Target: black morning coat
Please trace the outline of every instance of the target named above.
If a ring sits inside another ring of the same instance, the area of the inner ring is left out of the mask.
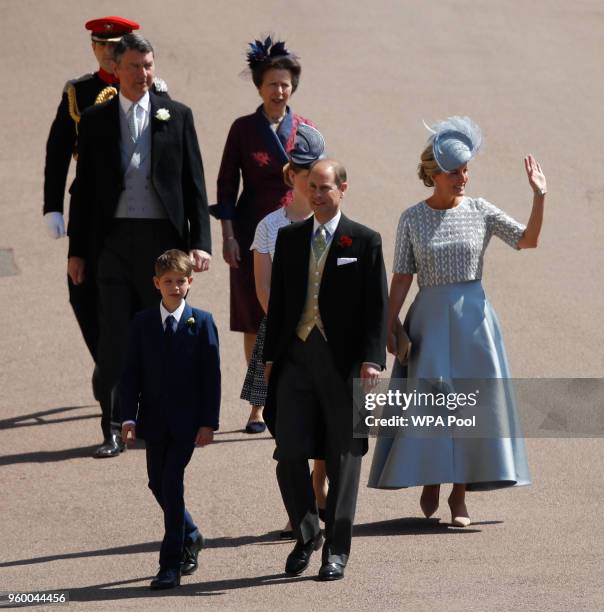
[[[152,132],[152,159],[151,182],[172,223],[179,234],[184,250],[201,249],[211,253],[210,224],[202,161],[191,109],[181,103],[150,93],[150,128]],[[124,188],[120,146],[119,97],[115,96],[108,102],[91,107],[84,112],[79,125],[78,156],[75,181],[72,190],[68,231],[69,239],[69,255],[88,259],[97,257],[111,228],[120,195]],[[163,120],[156,116],[158,109],[167,109],[170,118]]]
[[[72,156],[76,151],[78,126],[70,114],[67,90],[69,86],[73,86],[75,91],[75,98],[79,114],[89,107],[93,106],[98,95],[107,87],[113,87],[119,90],[119,83],[109,82],[101,77],[101,71],[84,75],[77,79],[70,80],[66,85],[48,136],[46,147],[45,174],[44,183],[44,202],[43,213],[54,212],[63,213],[65,189],[69,166]],[[165,99],[169,99],[166,83],[159,79],[155,79],[152,91]]]
[[[358,377],[362,362],[371,362],[384,369],[386,361],[387,282],[380,234],[342,215],[333,237],[325,265],[319,292],[319,308],[328,344],[336,367],[344,381]],[[273,263],[266,335],[263,358],[274,363],[270,379],[264,417],[274,436],[276,415],[275,392],[279,374],[279,367],[295,334],[305,304],[313,222],[312,218],[284,227],[278,232]],[[342,417],[343,427],[349,427],[352,438],[353,410],[352,395]],[[355,262],[338,265],[339,258],[357,258]]]

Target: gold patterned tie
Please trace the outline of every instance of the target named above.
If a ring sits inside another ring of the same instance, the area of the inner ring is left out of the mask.
[[[327,231],[324,225],[320,225],[317,230],[314,236],[312,245],[314,256],[318,262],[321,258],[327,247]]]

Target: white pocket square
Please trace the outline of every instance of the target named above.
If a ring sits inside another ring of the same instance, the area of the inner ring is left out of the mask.
[[[353,258],[341,257],[342,258],[337,258],[337,265],[339,266],[349,264],[357,261],[357,258]]]

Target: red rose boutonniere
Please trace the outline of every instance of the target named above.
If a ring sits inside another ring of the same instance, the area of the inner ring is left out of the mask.
[[[342,247],[350,247],[352,244],[352,238],[346,235],[344,235],[339,238],[339,245]]]
[[[257,162],[260,167],[267,166],[270,162],[270,157],[268,153],[263,151],[253,152],[252,156],[256,162]]]

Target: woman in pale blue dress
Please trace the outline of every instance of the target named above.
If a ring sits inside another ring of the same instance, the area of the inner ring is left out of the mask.
[[[471,524],[465,501],[465,490],[486,490],[530,484],[525,447],[520,433],[505,350],[498,319],[481,286],[483,255],[493,234],[515,249],[536,248],[541,228],[547,182],[537,162],[530,154],[524,161],[529,184],[533,192],[532,210],[526,227],[482,198],[472,198],[465,195],[469,162],[481,145],[481,130],[468,117],[452,117],[433,126],[429,144],[422,153],[418,173],[425,185],[435,189],[430,197],[403,212],[397,230],[394,265],[389,301],[389,353],[397,354],[396,321],[416,273],[419,291],[408,313],[404,326],[412,343],[407,366],[395,361],[392,387],[401,379],[453,381],[457,379],[498,379],[504,390],[483,408],[501,428],[501,435],[486,438],[449,436],[416,436],[399,427],[396,437],[378,437],[373,458],[368,487],[385,489],[424,486],[419,505],[427,518],[438,510],[440,484],[453,483],[448,501],[454,526],[464,527]]]

